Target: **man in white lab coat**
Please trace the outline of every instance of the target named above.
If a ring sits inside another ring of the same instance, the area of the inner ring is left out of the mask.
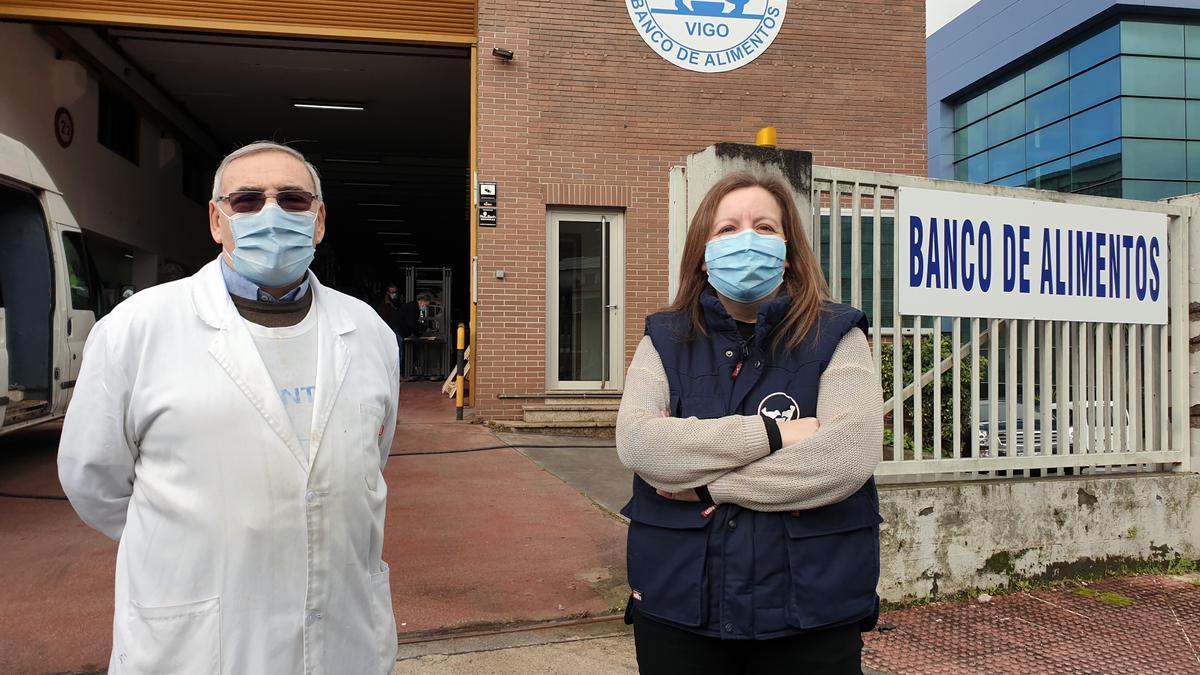
[[[399,382],[397,343],[391,330],[362,302],[323,286],[307,268],[324,233],[325,215],[317,172],[297,151],[271,143],[256,143],[234,152],[218,167],[210,209],[210,230],[223,253],[192,277],[147,289],[122,303],[90,332],[73,401],[65,420],[59,456],[59,479],[82,520],[118,542],[111,674],[388,673],[397,649],[387,566],[381,558],[387,489],[381,475],[394,434]]]

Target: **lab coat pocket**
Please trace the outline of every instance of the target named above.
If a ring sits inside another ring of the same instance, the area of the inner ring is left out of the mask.
[[[170,606],[151,607],[132,602],[129,609],[129,640],[124,658],[130,673],[166,673],[196,675],[220,674],[221,670],[220,607],[219,596],[205,600]]]
[[[364,476],[367,488],[373,492],[377,490],[381,472],[381,462],[379,452],[379,444],[382,431],[384,412],[383,408],[363,402],[360,406],[362,437],[362,448],[365,465],[364,470]]]
[[[396,659],[397,650],[396,629],[390,587],[390,568],[386,562],[380,561],[381,571],[370,575],[368,583],[375,615],[374,622],[381,666],[380,673],[386,673],[390,671]]]

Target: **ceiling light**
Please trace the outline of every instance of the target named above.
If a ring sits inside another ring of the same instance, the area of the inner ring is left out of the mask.
[[[414,252],[390,252],[391,255],[396,256],[415,256],[420,255],[420,253]]]
[[[293,107],[304,109],[330,110],[339,111],[365,111],[365,106],[359,103],[339,102],[303,101],[293,101]]]

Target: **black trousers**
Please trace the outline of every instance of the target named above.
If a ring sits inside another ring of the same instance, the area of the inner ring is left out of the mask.
[[[861,652],[863,644],[858,626],[853,625],[769,640],[724,640],[692,633],[645,617],[634,612],[634,631],[637,662],[643,675],[861,675]]]

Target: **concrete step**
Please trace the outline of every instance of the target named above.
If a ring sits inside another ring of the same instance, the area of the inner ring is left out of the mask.
[[[621,397],[621,392],[612,390],[552,390],[545,393],[544,405],[586,405],[619,404]]]
[[[615,434],[615,422],[582,421],[542,422],[493,420],[486,423],[491,429],[502,432],[540,434],[566,436],[579,436],[601,438],[613,438]]]
[[[603,422],[611,424],[615,424],[619,407],[619,401],[607,402],[599,401],[590,403],[559,403],[523,406],[524,416],[524,421],[539,423],[581,422]]]

